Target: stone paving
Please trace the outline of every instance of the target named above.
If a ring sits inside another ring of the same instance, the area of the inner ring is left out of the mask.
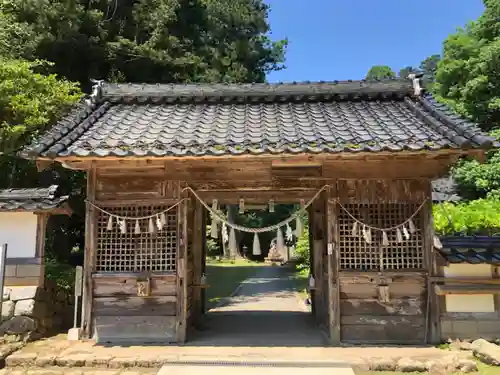
[[[165,364],[179,364],[205,366],[240,364],[259,366],[275,362],[301,364],[308,368],[308,362],[320,361],[335,374],[341,362],[362,370],[394,370],[403,368],[442,369],[449,374],[460,368],[472,368],[469,351],[446,351],[431,347],[325,347],[323,335],[315,325],[306,307],[293,291],[293,281],[282,267],[270,267],[264,269],[243,284],[237,295],[229,299],[227,303],[208,314],[206,329],[192,337],[190,342],[184,345],[164,346],[98,346],[93,341],[69,342],[65,334],[30,343],[6,358],[7,369],[1,374],[35,374],[40,375],[73,374],[132,375],[140,373],[155,373]],[[41,372],[31,372],[36,368]]]

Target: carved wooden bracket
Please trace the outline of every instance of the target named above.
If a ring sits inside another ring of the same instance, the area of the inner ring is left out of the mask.
[[[389,285],[393,282],[393,278],[381,275],[379,275],[375,277],[370,280],[377,285],[378,299],[380,303],[389,303],[390,301],[390,296]]]
[[[391,284],[394,280],[393,281],[393,277],[379,275],[377,276],[371,277],[369,278],[371,283],[378,285],[382,285],[383,286]]]
[[[178,277],[182,278],[184,277],[185,267],[185,262],[184,258],[180,258],[178,261],[178,270],[177,268]]]
[[[151,295],[151,281],[150,277],[147,276],[138,278],[136,283],[137,287],[137,296],[142,297],[147,297]]]
[[[389,285],[379,285],[377,286],[378,290],[378,298],[379,302],[384,303],[388,303],[390,302],[390,298]]]

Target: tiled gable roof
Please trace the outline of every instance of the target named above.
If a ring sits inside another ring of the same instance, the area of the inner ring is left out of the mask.
[[[443,248],[439,250],[440,253],[447,262],[452,263],[486,264],[500,265],[500,236],[445,236],[440,238]]]
[[[103,84],[96,89],[90,104],[82,104],[57,124],[51,130],[22,152],[25,158],[48,157],[164,156],[287,153],[331,153],[368,151],[437,150],[445,148],[490,148],[494,140],[481,133],[477,127],[435,101],[430,95],[414,96],[412,82],[397,80],[376,82],[354,81],[288,84],[200,85],[163,85]]]
[[[58,185],[53,185],[47,188],[29,188],[21,189],[17,188],[5,189],[0,190],[0,212],[11,211],[49,211],[58,208],[68,200],[68,196],[62,196],[58,194]]]
[[[457,194],[456,183],[452,177],[444,177],[432,181],[432,201],[436,203],[451,202],[456,202],[462,199],[458,193]]]

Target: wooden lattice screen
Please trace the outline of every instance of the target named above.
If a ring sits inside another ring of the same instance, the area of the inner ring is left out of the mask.
[[[414,224],[417,229],[416,233],[412,234],[407,241],[404,237],[402,242],[398,243],[395,231],[388,231],[389,246],[382,246],[382,233],[378,231],[372,231],[372,244],[366,243],[361,233],[361,227],[357,236],[353,236],[352,232],[354,222],[344,210],[340,209],[339,216],[340,268],[344,270],[371,270],[376,271],[389,270],[420,269],[424,267],[423,258],[422,215],[418,214],[413,220]],[[380,228],[385,228],[395,226],[403,222],[411,216],[419,206],[418,204],[392,204],[350,204],[345,206],[350,213],[364,223]]]
[[[115,222],[112,230],[107,231],[108,215],[99,211],[97,221],[96,272],[155,272],[176,271],[177,237],[177,208],[173,208],[165,214],[166,224],[161,231],[155,229],[154,233],[148,233],[148,220],[140,220],[141,234],[135,234],[135,220],[127,220],[127,232],[123,235]],[[165,210],[169,206],[125,206],[123,207],[106,207],[105,210],[114,214],[126,217],[141,217],[149,215]]]

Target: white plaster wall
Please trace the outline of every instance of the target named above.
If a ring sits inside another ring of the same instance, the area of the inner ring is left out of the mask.
[[[494,300],[494,296],[491,294],[479,294],[475,295],[446,295],[446,312],[495,312]],[[467,264],[450,264],[449,266],[444,268],[444,276],[451,278],[492,278],[492,269],[490,265],[486,264],[479,264],[475,265]]]
[[[30,212],[0,212],[0,244],[8,243],[8,249],[7,254],[8,258],[12,258],[35,257],[36,247],[37,215]]]

